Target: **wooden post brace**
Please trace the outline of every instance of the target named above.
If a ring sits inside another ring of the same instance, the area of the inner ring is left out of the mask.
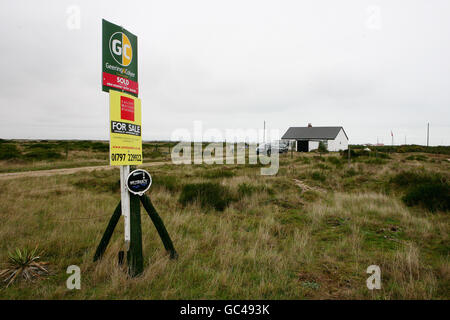
[[[151,201],[149,197],[145,194],[140,197],[140,199],[144,207],[156,228],[165,248],[170,254],[170,259],[177,259],[178,255],[174,247],[171,239],[166,229],[162,220],[158,214]]]

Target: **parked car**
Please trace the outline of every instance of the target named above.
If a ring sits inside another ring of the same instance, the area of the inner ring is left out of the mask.
[[[288,144],[284,142],[280,142],[279,145],[279,153],[283,153],[288,152],[289,148],[289,145]]]
[[[272,155],[271,154],[271,144],[269,143],[261,143],[256,149],[256,154],[259,155],[260,153],[265,154],[268,156]]]
[[[288,152],[288,145],[285,143],[262,143],[264,144],[260,144],[256,149],[256,154],[259,155],[260,153],[265,154],[270,157],[272,150],[278,150],[278,153],[281,153]]]

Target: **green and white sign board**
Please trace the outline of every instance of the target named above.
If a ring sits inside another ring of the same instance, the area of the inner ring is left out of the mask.
[[[131,33],[120,26],[114,24],[103,19],[102,22],[102,89],[107,92],[111,89],[128,93],[137,97],[138,95],[138,47],[137,36]]]

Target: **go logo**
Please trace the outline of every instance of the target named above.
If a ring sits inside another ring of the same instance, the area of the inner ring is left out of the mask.
[[[131,63],[133,55],[131,44],[128,38],[124,33],[120,32],[115,32],[110,38],[109,44],[109,48],[112,56],[116,62],[123,66],[127,67]]]

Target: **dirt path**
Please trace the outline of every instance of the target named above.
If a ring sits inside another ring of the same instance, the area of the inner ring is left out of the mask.
[[[71,174],[79,172],[84,171],[88,172],[96,170],[111,170],[116,166],[104,165],[97,166],[91,166],[72,168],[57,169],[43,170],[27,171],[10,173],[0,173],[0,181],[4,180],[25,177],[43,177],[47,176],[58,175]],[[171,161],[162,161],[160,162],[153,162],[145,163],[138,167],[146,167],[157,166],[167,164],[171,164]],[[228,157],[230,158],[224,158],[224,164],[228,160],[235,160],[235,158]]]
[[[17,178],[28,177],[42,177],[47,176],[58,175],[71,174],[83,171],[87,171],[88,172],[96,170],[110,170],[114,168],[114,166],[106,165],[101,166],[93,166],[73,168],[57,169],[46,170],[26,171],[22,172],[6,173],[0,174],[0,180],[4,180]],[[166,164],[170,164],[172,162],[153,162],[149,163],[145,163],[139,167],[144,167],[157,166]]]

